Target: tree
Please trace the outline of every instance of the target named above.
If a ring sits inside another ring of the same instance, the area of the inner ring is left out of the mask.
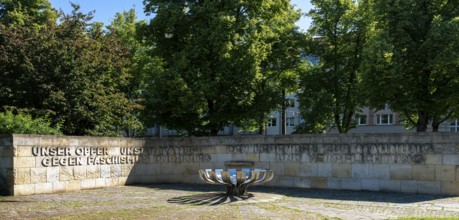
[[[30,115],[25,113],[19,112],[15,114],[11,111],[7,111],[5,112],[0,112],[0,134],[25,134],[62,135],[60,130],[60,126],[52,127],[49,119],[45,117],[43,118],[34,118]]]
[[[121,13],[117,13],[111,24],[107,26],[107,37],[120,41],[122,47],[128,51],[129,62],[126,68],[130,76],[127,78],[128,82],[124,87],[123,85],[122,90],[126,95],[128,99],[136,103],[135,108],[123,117],[123,120],[120,127],[128,137],[143,135],[145,130],[145,123],[149,120],[144,120],[143,109],[142,102],[143,104],[145,92],[148,86],[150,73],[155,70],[155,66],[156,60],[148,54],[149,48],[143,43],[143,39],[139,37],[140,28],[147,23],[144,21],[135,21],[137,20],[135,9],[131,9],[128,11],[124,11]]]
[[[153,47],[152,55],[161,58],[161,70],[153,75],[152,83],[147,102],[147,110],[152,113],[156,122],[171,129],[187,131],[191,135],[216,135],[218,131],[230,124],[243,125],[252,119],[258,120],[262,114],[255,114],[254,111],[268,112],[278,105],[271,104],[262,109],[253,108],[261,101],[260,97],[265,95],[263,85],[268,77],[264,73],[263,66],[268,67],[265,63],[273,53],[273,47],[278,44],[281,37],[288,32],[299,17],[287,0],[265,1],[252,0],[246,1],[229,0],[225,1],[170,1],[151,0],[145,1],[145,8],[147,12],[156,14],[149,25],[145,35],[148,43]],[[285,32],[281,27],[286,27]]]
[[[375,1],[373,9],[376,23],[376,33],[372,38],[372,42],[366,52],[365,71],[364,77],[369,99],[372,106],[380,108],[387,104],[392,110],[402,113],[403,119],[411,126],[416,127],[417,132],[426,132],[430,120],[434,131],[438,130],[439,124],[457,114],[459,103],[457,88],[459,81],[458,69],[459,51],[459,2],[451,0],[408,0],[404,1],[390,0],[388,1]]]
[[[271,116],[272,111],[279,110],[284,113],[280,124],[285,130],[286,93],[296,93],[298,90],[298,81],[299,73],[306,64],[300,59],[305,46],[305,37],[304,33],[299,32],[295,22],[299,19],[300,13],[296,11],[287,10],[283,16],[276,16],[271,22],[279,24],[271,27],[275,35],[270,36],[267,40],[271,45],[270,51],[267,57],[260,63],[261,77],[257,78],[254,84],[254,97],[247,116],[243,119],[242,123],[236,124],[246,130],[251,130],[258,129],[258,134],[264,134],[268,120]],[[291,19],[289,21],[284,19]]]
[[[127,60],[127,51],[120,44],[118,40],[106,37],[101,32],[100,25],[89,25],[92,15],[79,12],[79,6],[73,4],[74,10],[71,14],[61,16],[61,22],[57,25],[46,25],[40,28],[39,32],[27,26],[16,26],[10,27],[0,24],[0,87],[0,104],[3,108],[8,106],[25,111],[36,117],[48,114],[53,124],[61,124],[63,133],[69,135],[120,135],[116,128],[122,122],[122,118],[135,107],[135,103],[127,98],[120,88],[127,84],[129,75],[126,70]]]
[[[27,26],[37,28],[48,25],[54,23],[58,15],[58,13],[51,7],[51,3],[47,0],[0,0],[0,23],[1,23],[7,26]]]
[[[309,14],[314,21],[309,31],[310,47],[308,52],[310,57],[318,57],[320,60],[316,66],[305,71],[301,78],[301,86],[302,92],[298,94],[301,113],[306,122],[302,130],[309,133],[321,133],[332,124],[341,133],[346,133],[355,126],[354,115],[363,105],[363,101],[360,89],[360,70],[363,51],[369,30],[366,20],[367,6],[367,1],[337,0],[311,0],[316,9],[311,10]]]

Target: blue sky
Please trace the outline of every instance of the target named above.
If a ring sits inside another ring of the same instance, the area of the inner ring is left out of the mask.
[[[139,19],[148,19],[143,11],[143,0],[50,0],[53,7],[57,9],[61,9],[65,12],[70,12],[71,10],[70,2],[76,3],[81,6],[81,11],[86,13],[90,11],[95,10],[94,21],[100,21],[107,25],[111,22],[117,12],[121,12],[124,10],[128,10],[135,7]],[[295,4],[300,9],[304,12],[308,12],[311,7],[311,3],[307,0],[291,0],[292,4]],[[306,30],[309,26],[310,22],[310,18],[302,18],[297,24],[301,29]]]

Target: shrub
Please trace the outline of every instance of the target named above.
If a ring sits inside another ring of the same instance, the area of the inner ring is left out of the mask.
[[[15,133],[18,134],[39,134],[58,135],[62,135],[62,132],[60,130],[60,124],[52,128],[51,123],[48,118],[44,117],[45,118],[34,118],[29,114],[19,112],[18,114],[13,114],[10,110],[5,112],[0,112],[0,133],[9,134]]]

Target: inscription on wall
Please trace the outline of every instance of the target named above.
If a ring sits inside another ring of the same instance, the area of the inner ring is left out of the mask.
[[[237,153],[255,153],[260,154],[265,153],[270,154],[274,154],[276,161],[310,162],[337,163],[379,163],[402,164],[416,164],[425,162],[425,154],[433,153],[434,149],[432,144],[404,143],[376,144],[378,143],[360,144],[328,144],[266,144],[244,145],[235,145],[227,146],[227,152],[232,154]]]
[[[268,154],[270,159],[280,162],[337,163],[371,163],[380,164],[384,163],[393,164],[417,164],[425,162],[426,154],[434,153],[434,148],[432,144],[416,143],[379,143],[349,144],[346,143],[336,144],[319,143],[321,144],[265,144],[243,145],[231,145],[227,146],[227,153],[234,154]],[[92,146],[77,147],[59,146],[32,146],[32,155],[40,158],[40,162],[44,167],[61,166],[109,165],[113,164],[158,163],[178,163],[207,162],[211,161],[211,155],[202,153],[199,147],[193,146],[152,146],[146,147],[140,146],[115,148],[116,150],[110,149],[106,147]]]
[[[119,148],[119,152],[115,152],[111,153],[107,147],[99,147],[95,146],[89,147],[78,147],[74,148],[65,146],[32,146],[32,155],[38,157],[44,157],[41,160],[41,164],[46,167],[59,166],[73,166],[96,165],[126,164],[143,163],[149,163],[168,162],[172,163],[195,162],[207,162],[211,160],[211,155],[200,153],[197,147],[159,146],[161,147],[123,147]]]
[[[125,147],[120,149],[122,155],[134,156],[138,157],[140,162],[146,163],[153,162],[170,162],[174,163],[193,162],[207,162],[211,160],[211,156],[208,154],[199,153],[198,147],[180,146],[172,146],[150,147]]]

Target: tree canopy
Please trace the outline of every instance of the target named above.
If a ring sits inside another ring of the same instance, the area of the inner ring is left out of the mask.
[[[127,79],[127,83],[121,87],[121,91],[125,94],[128,99],[135,103],[132,109],[124,115],[120,128],[124,131],[125,135],[129,137],[143,135],[149,120],[145,120],[151,116],[149,116],[144,114],[143,108],[144,97],[146,94],[147,88],[150,82],[151,73],[155,71],[157,66],[156,64],[158,61],[153,57],[148,54],[149,48],[143,41],[140,32],[141,27],[145,25],[146,21],[137,21],[136,11],[133,9],[117,13],[111,23],[107,27],[108,30],[107,37],[111,39],[119,41],[121,45],[127,52],[129,62],[126,67],[128,75]]]
[[[430,121],[434,131],[438,130],[439,124],[457,114],[458,104],[459,62],[459,2],[454,0],[389,0],[387,1],[375,1],[372,9],[374,14],[375,26],[375,35],[371,38],[372,44],[366,49],[364,75],[367,94],[371,106],[382,109],[385,104],[393,110],[402,114],[403,118],[407,124],[415,127],[418,132],[425,132]]]
[[[49,119],[45,117],[34,118],[30,115],[22,112],[14,113],[8,110],[5,112],[0,112],[0,134],[39,134],[58,135],[62,135],[60,130],[60,126],[58,125],[51,126],[51,123]]]
[[[119,135],[116,129],[124,115],[132,108],[134,103],[121,91],[121,87],[126,85],[129,75],[125,68],[128,62],[127,50],[121,46],[120,41],[116,39],[105,37],[97,26],[89,23],[92,18],[91,14],[80,13],[78,5],[74,5],[74,11],[69,14],[61,14],[59,24],[55,20],[42,25],[39,29],[35,28],[35,23],[25,23],[25,25],[14,25],[8,26],[8,23],[0,23],[0,88],[0,106],[22,110],[38,117],[48,115],[52,123],[62,125],[61,129],[65,135]],[[18,11],[24,5],[34,1],[15,1],[18,8],[1,7],[10,11]],[[43,1],[35,0],[40,6]]]
[[[152,47],[152,55],[161,58],[161,70],[154,74],[146,108],[154,117],[155,122],[171,129],[184,130],[191,135],[215,134],[229,124],[242,125],[251,118],[260,118],[254,115],[254,110],[267,114],[280,104],[270,101],[275,99],[275,93],[265,99],[271,103],[260,109],[256,109],[263,101],[262,97],[266,97],[266,88],[268,75],[267,68],[274,66],[269,60],[273,58],[274,50],[284,50],[290,46],[280,41],[296,30],[294,23],[300,17],[287,0],[263,1],[254,0],[242,1],[235,0],[221,1],[170,1],[148,0],[145,3],[146,11],[155,15],[145,32],[145,38]],[[289,49],[294,54],[299,54],[300,50]],[[278,73],[277,78],[283,78]]]
[[[7,26],[27,26],[37,28],[54,23],[58,15],[57,11],[51,7],[51,3],[47,0],[0,0],[0,23]]]
[[[305,53],[311,58],[319,58],[318,64],[303,73],[301,79],[302,92],[298,94],[302,115],[306,123],[298,129],[308,133],[322,133],[331,126],[336,127],[340,133],[346,133],[355,126],[354,115],[364,104],[360,89],[361,80],[360,71],[363,50],[365,46],[369,31],[368,27],[370,23],[367,18],[366,10],[368,6],[366,1],[338,0],[312,0],[314,7],[309,13],[313,20],[309,33],[309,48]]]
[[[276,110],[285,110],[285,94],[298,93],[301,113],[306,123],[298,128],[298,132],[321,133],[331,126],[344,134],[355,126],[355,114],[364,106],[378,110],[386,107],[401,114],[401,119],[409,127],[415,127],[420,132],[426,131],[429,123],[436,132],[441,122],[459,117],[459,18],[459,2],[455,0],[390,0],[384,1],[362,0],[311,0],[315,8],[309,12],[313,22],[307,33],[299,32],[295,22],[300,19],[301,13],[293,8],[289,0],[166,1],[162,0],[144,0],[145,14],[156,14],[150,22],[136,21],[136,13],[134,9],[117,13],[109,25],[92,21],[93,13],[82,13],[77,4],[70,3],[75,10],[66,14],[53,9],[48,0],[0,0],[0,113],[7,112],[8,120],[23,120],[12,113],[28,115],[25,121],[37,120],[41,124],[68,135],[142,135],[146,127],[158,125],[190,135],[215,135],[226,126],[233,125],[263,134],[271,113]],[[308,65],[307,58],[320,60],[316,66]]]

